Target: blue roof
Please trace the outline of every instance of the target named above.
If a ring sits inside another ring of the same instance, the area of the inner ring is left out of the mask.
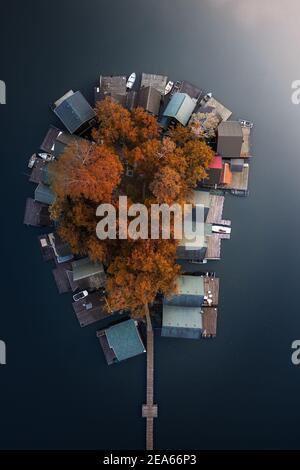
[[[66,127],[71,134],[77,131],[82,125],[95,117],[95,113],[93,109],[81,93],[82,92],[77,91],[70,96],[63,100],[54,110],[55,113],[60,119]]]
[[[44,184],[40,183],[36,188],[35,193],[35,201],[46,204],[50,205],[53,204],[53,203],[55,199],[55,195],[52,191],[50,187]]]
[[[195,339],[200,339],[202,333],[202,329],[189,328],[171,327],[167,327],[163,326],[161,332],[161,336],[166,337],[176,338]]]
[[[106,336],[110,347],[114,352],[118,361],[121,361],[145,352],[145,348],[137,328],[134,320],[131,319],[112,326],[106,330]]]
[[[178,122],[185,126],[188,122],[191,116],[196,105],[196,100],[192,99],[188,94],[184,93],[175,93],[172,97],[167,106],[163,114],[163,115],[171,118],[175,118]]]

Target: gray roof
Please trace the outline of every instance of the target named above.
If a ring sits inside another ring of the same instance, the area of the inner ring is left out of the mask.
[[[202,92],[202,90],[196,86],[186,81],[184,81],[181,83],[180,92],[185,93],[186,93],[192,98],[196,98],[194,99],[198,100]]]
[[[47,168],[48,164],[49,163],[45,161],[38,157],[35,163],[30,176],[29,181],[37,184],[42,183],[49,184],[50,180]]]
[[[145,87],[152,86],[162,94],[164,94],[166,85],[167,83],[167,76],[153,74],[143,73],[142,72],[141,87]]]
[[[241,159],[237,158],[234,158],[230,160],[230,168],[232,172],[242,172],[243,170],[244,164],[244,160],[242,157]]]
[[[188,122],[191,116],[196,105],[196,100],[192,99],[188,94],[184,93],[175,93],[172,97],[167,106],[163,114],[165,116],[176,119],[180,123],[185,126]]]
[[[161,95],[159,91],[152,87],[145,87],[140,89],[138,93],[137,106],[141,106],[142,107],[147,111],[153,114],[154,115],[158,115],[160,107],[161,97]]]
[[[71,134],[77,131],[83,125],[91,120],[95,118],[95,112],[79,90],[78,91],[69,95],[58,104],[54,109],[54,113],[59,117],[62,122],[66,127]]]
[[[134,320],[131,319],[112,326],[105,331],[106,336],[109,346],[113,350],[118,361],[121,361],[145,352],[145,348],[137,328],[136,324]]]
[[[201,307],[193,307],[173,306],[163,304],[163,312],[162,327],[191,328],[201,330],[202,328],[202,312]]]
[[[48,206],[39,202],[38,202],[31,198],[27,198],[25,211],[24,218],[24,224],[34,226],[49,226],[53,223],[50,218]]]
[[[220,123],[218,127],[218,139],[217,152],[223,157],[240,157],[243,140],[243,135],[241,125],[238,121],[226,121]]]
[[[177,290],[176,294],[168,298],[164,298],[164,305],[170,305],[184,307],[201,307],[204,301],[204,282],[203,277],[188,275],[182,275],[177,278],[176,282],[177,286]]]
[[[42,183],[40,183],[37,187],[35,191],[35,201],[50,205],[54,203],[55,198],[55,194],[53,192],[50,187]]]
[[[93,276],[97,274],[103,274],[104,276],[104,269],[102,263],[99,263],[91,261],[88,257],[75,261],[72,263],[73,279],[75,282]]]

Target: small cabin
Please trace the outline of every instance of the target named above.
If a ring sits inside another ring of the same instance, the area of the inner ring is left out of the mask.
[[[109,365],[120,362],[144,353],[146,352],[146,350],[139,331],[138,323],[134,319],[130,319],[114,325],[106,329],[97,332],[97,336],[104,353],[106,360]]]

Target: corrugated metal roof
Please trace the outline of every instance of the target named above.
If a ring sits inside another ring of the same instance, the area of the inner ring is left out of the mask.
[[[185,307],[201,307],[204,301],[204,281],[202,277],[196,276],[186,275],[182,275],[177,278],[176,282],[177,286],[177,290],[176,294],[168,298],[164,298],[164,304]]]
[[[162,326],[165,327],[191,328],[202,329],[202,311],[200,307],[195,308],[191,307],[173,306],[163,304],[163,315]]]
[[[110,347],[114,352],[118,361],[121,361],[145,352],[145,348],[138,331],[134,320],[131,319],[115,325],[114,325],[106,330],[105,332],[108,343]]]
[[[163,114],[163,115],[171,118],[175,118],[178,122],[185,126],[188,122],[191,116],[196,105],[196,100],[190,98],[190,96],[185,93],[175,93],[172,97],[167,106]]]
[[[104,273],[103,265],[100,263],[95,262],[91,261],[88,257],[72,262],[73,279],[75,282],[88,277],[95,276],[93,275]]]
[[[75,132],[84,124],[95,117],[95,113],[93,109],[84,97],[80,91],[78,91],[69,96],[64,100],[54,109],[54,113],[58,116],[63,123],[71,134]]]
[[[189,339],[200,339],[202,331],[200,329],[194,328],[185,328],[173,327],[163,326],[161,332],[161,336],[164,337],[178,338]]]
[[[54,203],[55,198],[55,194],[53,192],[50,187],[42,183],[40,183],[37,187],[35,191],[35,201],[50,205]]]

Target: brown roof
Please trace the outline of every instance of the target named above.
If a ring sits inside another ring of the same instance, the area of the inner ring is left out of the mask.
[[[161,95],[161,93],[153,87],[149,86],[150,87],[145,87],[140,89],[138,93],[137,106],[141,106],[142,107],[147,111],[153,114],[154,115],[158,115],[160,107]]]
[[[241,125],[238,121],[226,121],[220,123],[218,127],[218,139],[217,152],[223,157],[233,157],[240,158],[241,151],[243,140],[243,135]]]

